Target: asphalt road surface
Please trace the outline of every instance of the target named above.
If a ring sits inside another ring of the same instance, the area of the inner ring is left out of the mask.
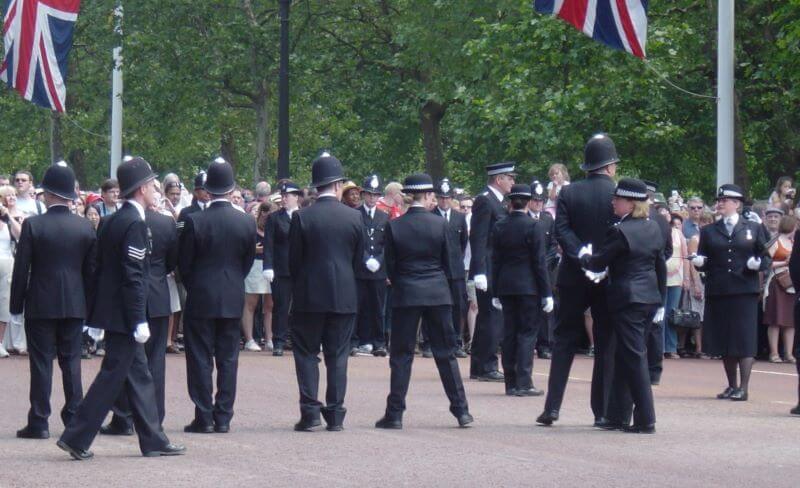
[[[774,488],[800,486],[800,418],[787,415],[796,402],[797,378],[793,365],[757,362],[751,383],[750,401],[737,403],[713,398],[726,385],[720,361],[683,359],[666,361],[661,386],[656,387],[657,435],[639,435],[593,429],[589,404],[589,382],[592,360],[581,356],[576,360],[559,422],[551,428],[536,426],[534,420],[542,410],[543,398],[505,397],[502,384],[465,380],[470,409],[476,420],[471,428],[459,429],[452,417],[432,360],[416,357],[403,431],[384,431],[372,427],[383,412],[390,380],[387,358],[351,357],[344,432],[295,433],[291,428],[299,415],[292,357],[275,358],[265,353],[242,353],[235,415],[230,434],[183,434],[182,427],[192,419],[193,407],[186,392],[184,356],[168,356],[166,433],[172,441],[188,446],[185,457],[142,458],[135,437],[98,437],[92,447],[95,458],[86,462],[73,461],[54,444],[63,427],[57,414],[64,402],[59,377],[55,377],[50,441],[18,440],[13,433],[26,422],[29,363],[20,357],[0,361],[0,487],[215,487],[300,486],[304,487],[395,486],[668,486],[672,487],[755,486]],[[97,373],[99,358],[83,361],[84,390]],[[549,361],[536,360],[534,382],[545,389]],[[468,360],[461,360],[462,376],[468,371]]]

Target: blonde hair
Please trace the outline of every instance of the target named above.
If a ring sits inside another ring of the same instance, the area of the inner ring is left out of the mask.
[[[402,193],[402,184],[398,182],[389,182],[385,187],[385,194]]]
[[[551,165],[548,171],[548,176],[552,181],[554,172],[557,170],[563,175],[565,181],[570,181],[569,173],[567,168],[565,164],[560,163],[556,163]]]
[[[0,198],[5,198],[12,195],[16,195],[17,192],[15,188],[9,185],[2,185],[4,186],[0,186]]]
[[[637,218],[645,218],[649,217],[650,205],[649,201],[634,201],[634,207],[631,213],[632,217]]]

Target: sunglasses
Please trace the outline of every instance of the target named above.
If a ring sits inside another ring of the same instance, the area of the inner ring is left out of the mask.
[[[690,206],[689,208],[692,210],[701,210],[704,208],[701,206]]]

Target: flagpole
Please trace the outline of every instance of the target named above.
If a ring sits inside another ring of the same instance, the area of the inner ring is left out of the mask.
[[[112,73],[112,105],[111,128],[110,169],[110,177],[115,179],[117,170],[122,158],[122,125],[123,107],[122,96],[123,92],[122,51],[122,33],[123,11],[122,1],[119,0],[114,11],[115,23],[114,31],[118,41],[118,45],[113,50],[113,57],[114,65]]]
[[[734,62],[735,40],[734,26],[735,10],[734,0],[718,0],[718,31],[717,54],[718,58],[717,77],[718,104],[717,112],[717,186],[734,182]]]

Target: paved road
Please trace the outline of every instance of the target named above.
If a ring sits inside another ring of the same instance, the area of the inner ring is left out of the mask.
[[[181,432],[193,412],[185,387],[185,366],[182,356],[169,356],[166,430],[171,440],[188,445],[185,457],[152,459],[140,458],[135,438],[98,437],[94,445],[95,459],[76,463],[54,445],[62,427],[54,414],[49,441],[16,440],[13,432],[24,424],[27,406],[27,361],[21,357],[0,361],[0,487],[104,487],[301,486],[305,487],[372,486],[656,486],[689,487],[730,486],[797,487],[800,476],[800,418],[787,416],[795,402],[797,379],[792,365],[757,363],[748,403],[713,400],[725,381],[719,361],[667,360],[661,386],[655,388],[658,434],[651,436],[593,430],[589,399],[590,358],[577,359],[559,423],[550,429],[533,425],[542,408],[543,398],[512,398],[502,395],[502,385],[466,381],[470,409],[476,419],[473,429],[458,429],[449,411],[432,359],[416,359],[403,432],[378,430],[372,427],[383,411],[389,376],[387,359],[360,357],[351,359],[345,432],[295,433],[290,429],[298,417],[296,387],[292,357],[274,358],[264,353],[242,353],[236,414],[230,434],[192,435]],[[545,388],[549,361],[536,361],[534,380]],[[85,388],[96,374],[100,360],[83,361]],[[59,384],[53,394],[55,413],[64,401]],[[469,364],[461,360],[462,374]]]

